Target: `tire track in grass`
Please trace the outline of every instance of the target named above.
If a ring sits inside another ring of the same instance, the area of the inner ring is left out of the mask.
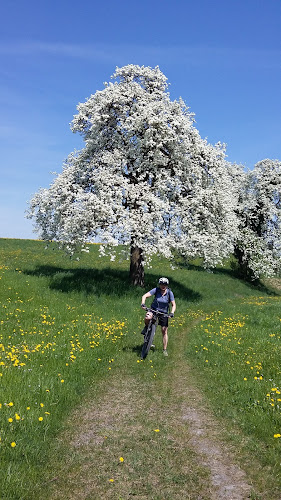
[[[192,373],[184,357],[184,344],[188,331],[177,334],[176,344],[171,342],[170,358],[162,359],[162,352],[151,353],[158,365],[159,377],[152,378],[149,359],[138,365],[139,370],[135,370],[136,354],[130,352],[124,364],[124,358],[115,361],[115,368],[105,380],[90,390],[87,399],[71,416],[64,431],[54,447],[54,460],[49,466],[48,480],[45,485],[43,498],[53,500],[93,500],[106,499],[127,500],[131,499],[174,500],[243,500],[250,498],[251,488],[244,473],[235,463],[227,447],[219,438],[219,425],[204,401],[204,397],[198,390]]]
[[[168,382],[171,386],[171,393],[165,409],[166,414],[172,424],[185,439],[185,446],[193,449],[196,454],[198,462],[209,471],[210,483],[208,500],[245,500],[253,495],[253,489],[244,472],[237,464],[229,449],[229,446],[220,439],[221,427],[208,405],[203,395],[198,388],[193,374],[184,356],[186,339],[191,328],[200,321],[196,319],[188,329],[178,334],[172,355],[173,359],[170,372],[167,376]]]
[[[213,487],[211,493],[210,500],[243,500],[251,497],[253,490],[247,479],[245,472],[236,464],[231,454],[227,445],[220,441],[220,429],[216,420],[210,409],[206,409],[206,403],[202,394],[198,391],[189,366],[184,362],[179,362],[174,379],[174,384],[176,392],[180,386],[182,399],[181,412],[181,418],[188,427],[190,436],[188,444],[195,450],[202,464],[207,467],[210,472],[211,483]]]
[[[190,500],[194,499],[209,500],[208,478],[204,466],[198,465],[196,454],[186,446],[183,437],[173,425],[159,424],[165,417],[165,403],[155,385],[155,380],[148,380],[146,376],[141,380],[120,370],[114,378],[110,377],[98,390],[99,397],[90,398],[78,409],[72,415],[65,432],[59,437],[55,462],[49,466],[49,481],[46,482],[45,497],[54,500],[69,499],[87,499],[91,500],[108,499],[123,500],[133,498],[140,500],[150,498],[156,500],[185,499]],[[161,428],[157,433],[156,422]]]

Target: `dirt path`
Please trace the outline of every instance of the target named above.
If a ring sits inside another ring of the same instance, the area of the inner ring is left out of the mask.
[[[152,378],[153,365],[148,358],[140,367],[139,374],[132,372],[124,365],[117,366],[101,386],[92,391],[87,400],[72,414],[65,431],[60,437],[56,447],[59,452],[50,468],[49,480],[46,484],[45,497],[52,500],[82,499],[95,500],[103,499],[122,500],[133,498],[159,500],[243,500],[250,498],[251,486],[247,481],[245,474],[236,464],[227,447],[220,439],[219,425],[196,387],[196,382],[183,356],[185,335],[183,333],[177,341],[177,351],[163,362],[160,352],[153,354],[163,368],[164,377]],[[132,353],[131,359],[137,362]]]
[[[250,498],[252,488],[248,482],[244,471],[236,464],[227,447],[220,439],[220,430],[217,422],[214,416],[210,410],[206,410],[206,405],[203,396],[199,393],[194,381],[191,378],[191,369],[183,362],[177,371],[181,376],[175,378],[175,387],[181,387],[182,404],[180,417],[188,426],[190,435],[189,444],[196,452],[199,460],[210,472],[210,479],[212,486],[210,499],[219,500],[241,500]],[[183,380],[188,380],[187,384],[182,384]]]
[[[188,427],[189,438],[186,443],[195,451],[198,460],[209,472],[210,483],[209,500],[243,500],[249,498],[253,490],[250,484],[247,480],[245,472],[236,464],[228,449],[227,445],[220,440],[220,427],[214,415],[206,403],[205,398],[196,385],[196,381],[189,366],[181,354],[184,352],[184,339],[189,332],[184,332],[178,337],[177,348],[177,361],[172,373],[173,389],[171,396],[171,401],[179,401],[180,405],[177,412],[173,411],[173,419],[182,422],[184,426]]]

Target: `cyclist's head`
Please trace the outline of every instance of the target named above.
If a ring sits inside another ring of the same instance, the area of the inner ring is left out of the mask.
[[[159,277],[158,283],[159,285],[163,285],[167,286],[169,285],[169,281],[168,278],[162,277],[160,279]]]

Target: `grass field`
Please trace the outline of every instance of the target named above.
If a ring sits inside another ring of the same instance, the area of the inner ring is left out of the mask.
[[[154,287],[159,275],[168,275],[177,301],[176,316],[170,327],[169,358],[164,361],[161,354],[161,338],[157,337],[156,352],[140,363],[141,338],[139,332],[143,319],[140,301],[143,291],[129,285],[127,261],[110,262],[98,256],[98,245],[90,245],[90,254],[83,254],[79,260],[70,260],[51,246],[46,251],[44,242],[0,239],[0,404],[1,472],[1,499],[41,498],[36,492],[45,487],[46,477],[61,467],[59,438],[70,425],[69,418],[91,397],[97,400],[122,377],[124,385],[128,376],[127,393],[132,384],[139,388],[148,387],[152,394],[157,385],[159,407],[164,404],[160,394],[169,401],[169,377],[177,368],[175,361],[180,338],[184,339],[180,345],[186,364],[192,367],[199,391],[203,391],[222,425],[222,436],[226,443],[235,447],[242,463],[258,493],[253,498],[279,499],[281,489],[281,390],[280,341],[281,299],[278,289],[263,285],[255,286],[239,280],[227,266],[208,273],[194,263],[188,267],[178,262],[172,271],[165,261],[155,259],[146,275],[146,290]],[[200,469],[189,449],[190,470],[195,470],[197,474],[185,473],[184,480],[172,469],[166,496],[161,498],[177,498],[183,483],[195,488],[192,499],[200,493],[205,498],[197,478],[206,483],[206,471]],[[142,443],[131,441],[130,448],[131,466],[126,471],[126,485],[135,477],[141,455],[146,462],[150,442],[143,439]],[[105,474],[99,494],[106,498],[124,498],[125,482],[121,494],[110,493],[110,459],[100,454],[100,465],[104,459]],[[173,453],[168,437],[155,445],[157,423],[151,420],[154,448],[158,454]],[[118,477],[124,481],[125,467],[121,471],[118,463]],[[111,450],[118,450],[120,443],[113,441]],[[158,498],[150,488],[146,494],[152,498]],[[186,456],[176,453],[177,460],[187,460]],[[143,422],[146,416],[140,412],[136,418]],[[46,488],[44,498],[49,498]]]

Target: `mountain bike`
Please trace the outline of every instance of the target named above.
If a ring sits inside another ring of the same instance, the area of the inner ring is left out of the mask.
[[[154,337],[158,323],[158,320],[159,316],[170,317],[171,317],[170,314],[163,313],[159,311],[151,309],[152,308],[143,307],[143,309],[147,311],[152,312],[152,317],[149,321],[146,331],[144,335],[144,341],[141,353],[141,358],[144,359],[146,358],[153,342]]]

